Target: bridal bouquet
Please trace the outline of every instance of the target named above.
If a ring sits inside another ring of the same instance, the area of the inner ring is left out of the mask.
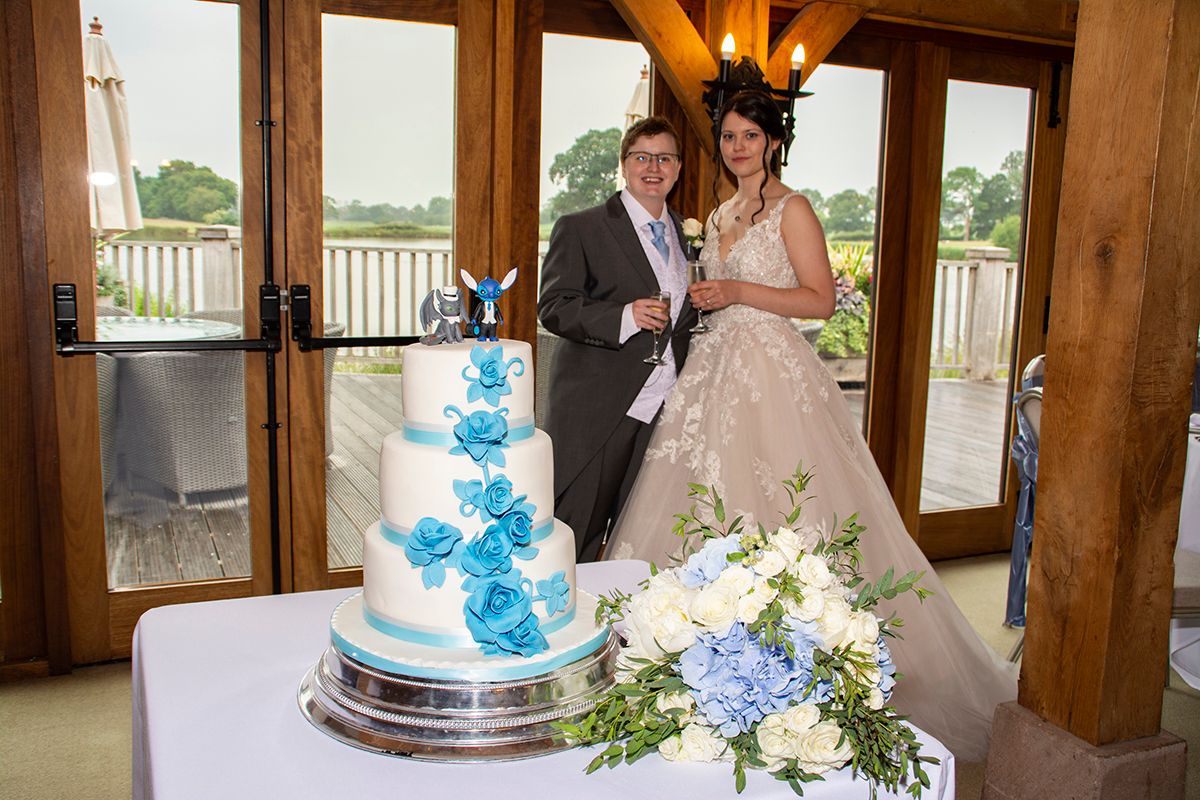
[[[917,585],[921,573],[910,573],[897,580],[890,569],[873,584],[858,574],[860,526],[853,515],[829,534],[801,521],[804,496],[813,473],[799,468],[785,486],[794,505],[783,527],[745,531],[741,516],[726,525],[725,506],[715,490],[691,483],[692,511],[676,516],[675,532],[685,538],[683,558],[674,568],[652,571],[641,591],[631,596],[619,592],[602,599],[598,617],[624,622],[626,643],[618,658],[617,683],[581,722],[558,726],[572,744],[609,744],[588,766],[588,771],[636,760],[654,751],[669,761],[731,762],[738,793],[745,787],[747,769],[765,770],[803,795],[803,784],[848,764],[857,773],[892,791],[903,785],[914,798],[930,784],[922,765],[937,759],[920,756],[915,734],[887,703],[897,675],[885,640],[903,623],[892,616],[882,620],[872,611],[879,601],[909,590],[927,596]],[[712,526],[696,515],[700,505],[715,522]]]

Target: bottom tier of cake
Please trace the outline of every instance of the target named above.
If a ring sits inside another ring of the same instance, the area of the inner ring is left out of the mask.
[[[299,690],[300,709],[317,728],[342,742],[375,752],[418,759],[444,761],[489,761],[528,758],[568,748],[552,723],[577,721],[590,711],[597,695],[612,687],[619,642],[610,629],[593,622],[597,599],[582,591],[577,594],[578,613],[572,624],[548,636],[550,649],[532,658],[484,656],[476,649],[448,650],[397,641],[364,623],[361,592],[343,601],[331,618],[332,645],[304,679]]]

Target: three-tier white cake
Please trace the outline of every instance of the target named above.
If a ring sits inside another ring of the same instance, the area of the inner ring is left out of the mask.
[[[365,533],[363,557],[364,590],[341,603],[331,618],[333,646],[357,662],[386,673],[428,679],[460,681],[505,681],[542,675],[585,658],[605,645],[610,630],[595,623],[596,599],[576,587],[573,532],[554,517],[553,458],[550,437],[534,427],[532,350],[526,342],[502,340],[404,348],[402,389],[403,427],[384,438],[380,456],[381,520]]]

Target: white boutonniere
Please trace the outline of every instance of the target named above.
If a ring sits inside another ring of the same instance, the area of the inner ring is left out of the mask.
[[[695,257],[703,246],[704,240],[704,231],[703,224],[698,220],[694,218],[687,218],[682,224],[682,229],[683,235],[689,250],[689,257]]]

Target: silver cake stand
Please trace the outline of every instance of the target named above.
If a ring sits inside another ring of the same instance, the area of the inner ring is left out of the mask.
[[[298,700],[303,713],[318,729],[347,744],[378,753],[430,761],[471,762],[525,759],[569,748],[551,722],[572,722],[585,716],[596,703],[595,696],[612,686],[619,639],[611,632],[602,645],[591,654],[544,675],[516,680],[485,682],[430,680],[380,671],[358,662],[332,645],[301,682]]]

